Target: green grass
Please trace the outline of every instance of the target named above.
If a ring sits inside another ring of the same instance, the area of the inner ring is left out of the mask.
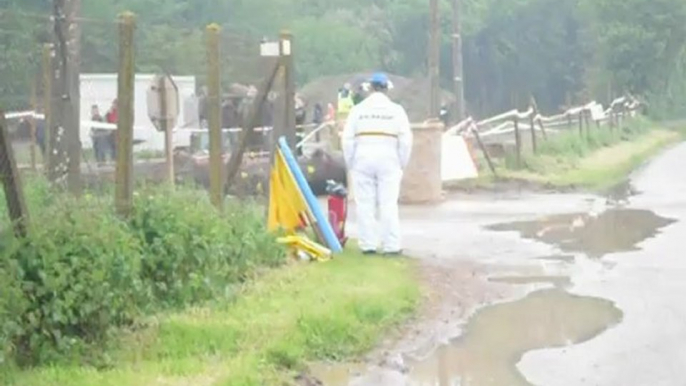
[[[654,130],[620,142],[595,149],[583,155],[572,155],[561,153],[557,156],[546,154],[525,157],[526,168],[519,170],[507,169],[502,173],[505,178],[523,180],[544,185],[561,188],[568,187],[582,187],[594,189],[601,189],[609,187],[620,182],[637,167],[666,146],[679,140],[679,135],[675,132],[663,130]]]
[[[356,357],[371,349],[384,332],[411,315],[419,300],[419,290],[414,277],[412,263],[406,259],[387,259],[363,257],[353,252],[347,252],[331,261],[324,263],[296,264],[269,272],[245,287],[244,291],[231,303],[213,304],[151,319],[144,328],[122,335],[116,348],[108,350],[112,365],[104,369],[73,366],[44,367],[27,370],[7,370],[3,384],[19,386],[51,385],[70,386],[181,385],[277,385],[286,382],[310,360],[339,360]]]
[[[683,139],[683,135],[676,130],[661,129],[655,124],[643,118],[638,118],[628,124],[623,130],[594,127],[582,137],[576,130],[559,134],[545,142],[540,142],[537,154],[525,153],[522,158],[522,166],[517,168],[514,156],[509,154],[504,160],[500,160],[496,166],[499,177],[503,180],[517,181],[554,188],[577,188],[604,189],[620,182],[637,167],[666,147]],[[478,179],[458,184],[458,188],[483,188],[491,186],[498,181],[488,171],[484,171]]]

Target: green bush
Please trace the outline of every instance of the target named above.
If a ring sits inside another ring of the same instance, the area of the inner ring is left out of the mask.
[[[19,363],[37,363],[54,361],[64,354],[81,354],[94,344],[103,342],[112,328],[132,322],[139,312],[140,306],[145,302],[146,292],[140,281],[141,246],[139,242],[131,235],[125,223],[117,219],[108,208],[110,203],[92,199],[78,201],[62,197],[59,201],[33,214],[29,237],[20,241],[16,240],[6,245],[1,257],[7,265],[16,264],[21,293],[27,305],[21,314],[20,329],[12,338]]]
[[[264,226],[264,220],[252,205],[231,204],[225,211],[226,215],[220,215],[211,204],[205,192],[180,188],[173,192],[160,188],[143,190],[136,198],[134,214],[129,226],[144,245],[143,280],[151,289],[156,299],[167,306],[178,306],[231,294],[232,286],[241,281],[257,266],[277,264],[283,260],[283,253]]]
[[[258,206],[242,202],[228,202],[224,214],[219,214],[209,201],[206,192],[192,189],[143,188],[136,196],[134,213],[130,221],[122,221],[113,212],[112,201],[87,194],[77,200],[51,190],[42,178],[30,178],[24,184],[31,223],[28,238],[19,241],[14,237],[3,204],[0,221],[0,365],[10,359],[21,365],[73,360],[99,361],[103,345],[114,328],[128,325],[144,312],[154,312],[162,307],[182,306],[231,294],[233,288],[260,267],[278,265],[284,261],[284,252],[264,226],[265,218]]]
[[[4,365],[12,356],[14,349],[14,340],[21,335],[21,317],[24,313],[27,307],[27,303],[26,298],[22,294],[20,282],[18,279],[19,272],[17,263],[3,258],[0,262],[0,366]]]

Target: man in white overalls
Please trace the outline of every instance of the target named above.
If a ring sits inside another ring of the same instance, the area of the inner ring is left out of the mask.
[[[407,113],[403,107],[391,101],[386,94],[389,86],[389,79],[384,73],[377,73],[370,78],[371,94],[351,110],[343,132],[342,145],[347,167],[351,172],[359,236],[359,246],[364,254],[374,254],[380,250],[386,255],[399,255],[402,251],[400,231],[398,202],[403,171],[410,159],[413,138]],[[380,224],[375,223],[378,206]]]

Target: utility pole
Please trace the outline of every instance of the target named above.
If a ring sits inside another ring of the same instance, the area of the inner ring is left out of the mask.
[[[49,129],[53,152],[50,157],[49,174],[52,182],[64,183],[64,177],[71,193],[78,195],[81,191],[81,178],[80,174],[81,154],[80,131],[80,39],[81,31],[76,19],[80,12],[81,0],[53,0],[54,38],[54,45],[56,54],[54,78],[53,118]]]
[[[440,59],[440,30],[439,7],[438,0],[430,0],[430,33],[428,65],[429,69],[430,91],[430,103],[429,118],[439,118],[441,105],[440,97],[440,85],[439,81],[440,71],[439,65]]]
[[[461,0],[453,0],[453,46],[452,48],[454,92],[456,99],[454,110],[454,118],[456,123],[462,121],[465,117],[464,87],[463,74],[463,59],[462,50],[461,27]]]

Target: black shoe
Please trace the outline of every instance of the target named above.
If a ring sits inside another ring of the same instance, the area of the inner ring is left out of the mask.
[[[402,256],[402,250],[398,250],[400,251],[384,252],[383,255],[386,256]]]
[[[363,250],[362,253],[364,255],[374,255],[378,252],[374,250]]]

